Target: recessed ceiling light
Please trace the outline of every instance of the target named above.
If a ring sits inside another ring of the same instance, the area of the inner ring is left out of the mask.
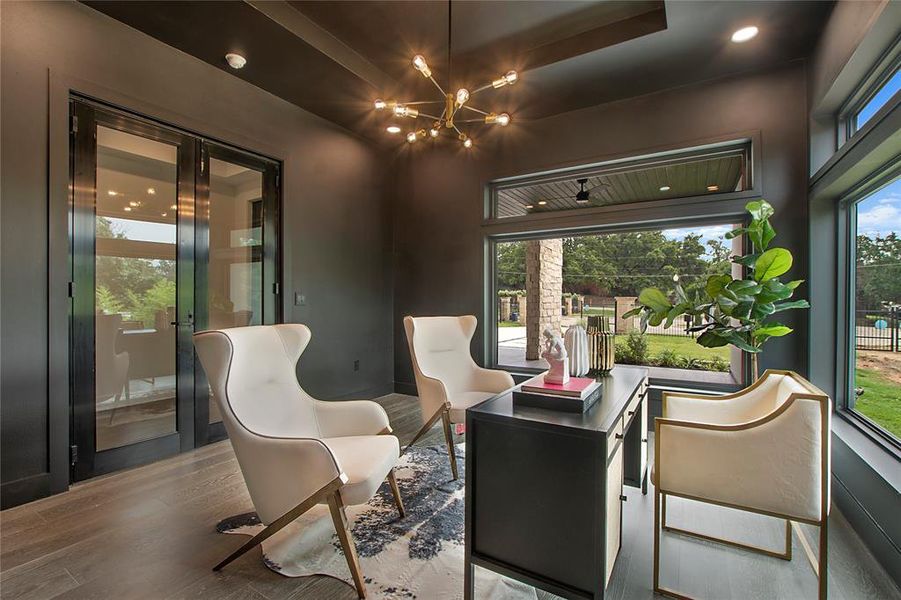
[[[155,195],[156,191],[155,188],[151,187],[147,189],[147,194],[151,195]]]
[[[534,207],[534,205],[530,204],[528,204],[524,206],[526,207],[524,208],[529,209],[533,209]]]
[[[108,190],[108,192],[107,192],[109,196],[117,196],[118,194],[116,191],[112,190]]]
[[[539,201],[538,200],[538,205],[542,205],[542,206],[547,204],[547,201],[543,200]]]
[[[174,204],[170,206],[170,209],[173,210],[177,210],[177,205]]]
[[[242,68],[246,65],[247,61],[245,57],[241,55],[234,53],[229,53],[225,55],[226,61],[230,67],[237,70]]]
[[[399,133],[401,130],[400,126],[392,125],[386,128],[387,133],[395,134]]]
[[[129,204],[129,206],[133,207],[137,207],[141,204],[139,202],[135,201],[130,201]]]
[[[750,40],[756,36],[760,30],[755,26],[750,26],[739,29],[732,34],[731,40],[736,43],[742,43]]]
[[[708,191],[713,192],[720,190],[719,189],[718,185],[711,185],[707,186],[707,188]]]
[[[162,212],[161,215],[162,217],[166,217],[167,216],[167,212]]]
[[[659,191],[664,192],[668,191],[672,188],[670,186],[666,185],[659,187]]]
[[[131,212],[132,210],[133,209],[129,206],[125,206],[123,210],[127,212]]]

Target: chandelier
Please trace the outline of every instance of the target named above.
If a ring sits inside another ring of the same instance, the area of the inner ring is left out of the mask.
[[[406,140],[411,144],[423,138],[438,138],[444,131],[459,140],[465,148],[471,148],[474,140],[466,133],[460,129],[459,125],[485,124],[506,127],[512,121],[508,112],[487,112],[472,105],[470,101],[476,94],[489,89],[498,89],[515,83],[518,79],[516,70],[511,70],[491,82],[472,90],[462,86],[454,93],[446,92],[435,79],[425,58],[418,53],[412,59],[412,66],[425,78],[431,81],[441,95],[441,100],[431,100],[400,102],[378,99],[374,101],[374,110],[390,112],[396,117],[413,119],[415,127],[406,133]],[[450,88],[451,68],[451,45],[452,35],[451,2],[448,6],[448,84]],[[443,108],[439,115],[426,113],[423,106],[441,104]],[[387,126],[386,131],[391,134],[401,133],[402,128],[395,124]],[[430,122],[428,127],[420,127],[420,119]]]

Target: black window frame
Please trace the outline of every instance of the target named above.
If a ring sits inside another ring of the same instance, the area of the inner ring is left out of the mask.
[[[837,118],[837,146],[840,147],[866,130],[868,123],[874,121],[893,105],[893,99],[889,99],[883,106],[878,109],[867,123],[860,127],[857,126],[857,117],[863,109],[901,68],[901,39],[899,39],[882,55],[875,65],[861,81],[840,109]],[[900,90],[895,96],[901,94]]]
[[[855,325],[857,209],[859,203],[895,181],[901,178],[901,159],[894,164],[888,165],[870,175],[866,180],[838,201],[837,206],[838,275],[839,279],[837,289],[839,296],[836,314],[838,339],[836,345],[837,359],[835,410],[843,417],[869,438],[901,460],[901,439],[855,409],[856,329]]]

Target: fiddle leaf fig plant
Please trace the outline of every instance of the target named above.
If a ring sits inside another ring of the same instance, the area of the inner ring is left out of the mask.
[[[768,246],[777,235],[768,219],[775,213],[772,207],[765,199],[747,203],[746,208],[751,217],[750,223],[726,234],[727,240],[746,234],[752,245],[753,252],[740,256],[733,256],[731,261],[745,267],[746,277],[738,280],[727,274],[709,276],[703,294],[690,299],[677,281],[671,296],[655,288],[643,288],[638,298],[638,306],[624,314],[623,318],[640,317],[641,332],[645,332],[648,325],[670,327],[678,317],[690,317],[694,325],[688,331],[699,333],[696,342],[705,347],[718,347],[731,345],[751,355],[753,379],[758,377],[757,356],[769,339],[787,335],[794,330],[776,321],[774,315],[785,310],[809,308],[809,303],[803,299],[791,300],[795,290],[804,280],[794,280],[783,283],[779,278],[791,269],[793,261],[792,253],[785,248]]]

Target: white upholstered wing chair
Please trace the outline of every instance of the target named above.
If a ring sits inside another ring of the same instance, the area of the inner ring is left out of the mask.
[[[473,360],[470,353],[471,340],[477,326],[476,316],[463,316],[417,317],[407,316],[403,320],[411,356],[424,425],[411,442],[410,446],[440,418],[442,419],[454,480],[458,477],[457,466],[450,423],[464,423],[466,409],[514,386],[513,378],[505,371],[486,369],[478,366]]]
[[[373,401],[324,402],[314,399],[299,386],[295,369],[297,361],[311,339],[311,332],[305,325],[285,324],[206,331],[194,335],[194,344],[208,378],[256,511],[266,528],[214,568],[218,570],[261,542],[317,504],[327,503],[360,598],[365,597],[365,589],[354,544],[347,526],[343,506],[367,503],[387,477],[401,517],[404,512],[393,470],[399,455],[399,441],[393,436],[385,410]]]
[[[679,597],[685,597],[659,586],[660,530],[698,537],[791,561],[793,522],[815,525],[819,527],[819,556],[814,568],[818,574],[819,598],[826,599],[827,521],[831,503],[830,458],[831,404],[828,396],[796,373],[789,371],[767,370],[754,384],[741,392],[724,396],[707,396],[668,392],[663,393],[663,417],[656,420],[654,479],[655,486],[654,589],[659,593]],[[785,519],[785,550],[766,549],[668,526],[666,520],[666,496],[676,496]]]

